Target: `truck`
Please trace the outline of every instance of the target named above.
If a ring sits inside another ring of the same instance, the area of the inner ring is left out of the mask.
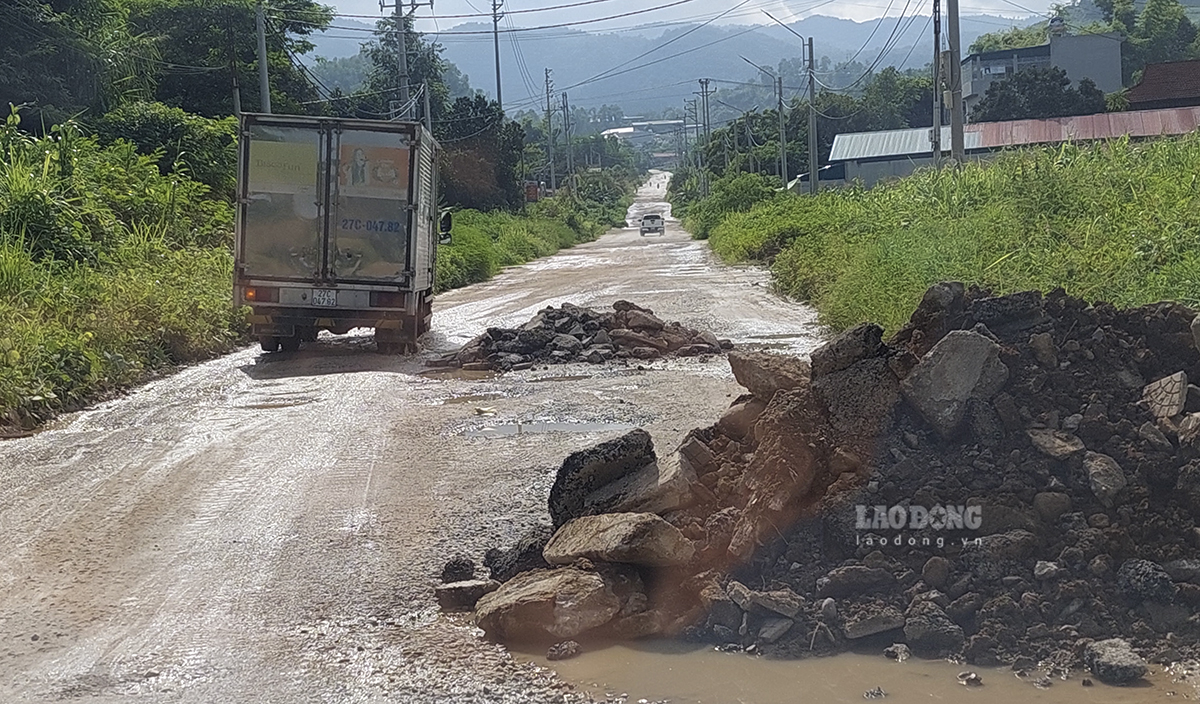
[[[661,214],[653,213],[655,214],[647,214],[642,217],[640,224],[640,235],[644,236],[648,234],[655,233],[660,235],[664,234],[664,220]]]
[[[264,352],[297,351],[303,342],[316,340],[321,329],[340,335],[357,328],[373,328],[378,351],[387,354],[415,351],[418,338],[430,328],[438,242],[448,242],[451,223],[450,212],[438,213],[438,143],[421,123],[245,113],[240,118],[234,285],[234,302],[249,307],[252,330]]]

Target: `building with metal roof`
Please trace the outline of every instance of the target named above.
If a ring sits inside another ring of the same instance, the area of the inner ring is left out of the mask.
[[[1138,110],[1193,106],[1200,106],[1200,60],[1190,60],[1147,65],[1138,84],[1129,89],[1126,94],[1131,108]]]
[[[1200,129],[1200,106],[1110,113],[1037,120],[1024,120],[968,124],[963,128],[967,156],[971,159],[985,158],[997,151],[1012,147],[1128,137],[1137,139],[1181,135]],[[931,128],[915,128],[875,132],[839,134],[834,139],[828,162],[846,164],[846,182],[859,181],[869,187],[881,181],[907,176],[920,167],[932,165]],[[946,148],[950,143],[949,127],[943,127],[940,143]]]

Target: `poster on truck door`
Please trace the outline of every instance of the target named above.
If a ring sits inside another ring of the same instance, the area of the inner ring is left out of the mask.
[[[251,125],[246,146],[245,216],[242,258],[246,273],[251,276],[311,278],[321,273],[321,225],[318,188],[318,174],[320,169],[319,134],[315,129],[280,126]]]
[[[404,276],[408,264],[408,204],[411,162],[410,149],[405,135],[389,132],[346,130],[340,134],[338,148],[339,165],[337,177],[337,211],[331,227],[330,265],[335,278],[394,281]]]

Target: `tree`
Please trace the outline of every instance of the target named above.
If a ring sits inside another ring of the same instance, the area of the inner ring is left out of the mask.
[[[0,105],[26,105],[24,124],[36,129],[54,124],[81,112],[102,112],[130,99],[143,99],[149,96],[159,64],[155,46],[130,28],[126,7],[116,0],[57,0],[49,4],[32,0],[15,0],[7,3],[0,15],[0,30],[5,37],[0,43]]]
[[[129,0],[131,25],[138,31],[155,39],[162,61],[156,96],[160,102],[211,118],[233,114],[233,83],[235,74],[245,110],[257,110],[260,101],[254,0]],[[332,18],[332,9],[311,0],[272,0],[267,9],[267,42],[273,111],[287,113],[306,112],[306,103],[320,98],[311,80],[298,65],[299,57],[311,51],[314,46],[306,39],[310,34],[328,25]]]
[[[1046,118],[1098,113],[1105,112],[1105,96],[1090,79],[1080,80],[1077,88],[1071,86],[1071,82],[1064,70],[1054,67],[1035,67],[1020,71],[991,85],[972,113],[973,121],[995,121]]]
[[[457,98],[435,125],[435,132],[443,146],[442,195],[448,203],[477,210],[515,209],[524,201],[517,177],[517,170],[526,135],[520,124],[506,120],[498,104],[481,95]]]
[[[979,36],[970,46],[968,50],[971,54],[1000,50],[1038,46],[1048,42],[1048,22],[1040,22],[1027,27],[1014,27],[1002,31],[987,33]]]

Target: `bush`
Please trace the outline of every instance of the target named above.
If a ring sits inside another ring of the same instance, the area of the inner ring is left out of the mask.
[[[947,279],[988,287],[1002,293],[1026,289],[1050,290],[1059,287],[1082,299],[1131,306],[1170,299],[1196,306],[1200,301],[1200,189],[1192,176],[1200,172],[1200,133],[1185,137],[1134,144],[1124,140],[1086,146],[1072,144],[1004,153],[992,164],[972,163],[956,169],[926,170],[888,186],[827,192],[816,197],[788,195],[761,202],[748,212],[728,214],[712,232],[710,244],[719,255],[730,261],[757,260],[769,262],[779,290],[816,304],[825,323],[840,329],[871,319],[893,330],[904,323],[928,286]]]
[[[687,208],[683,220],[684,227],[698,239],[707,239],[713,230],[728,213],[747,211],[756,204],[775,197],[778,192],[771,178],[758,173],[734,173],[718,180],[711,184],[710,195],[693,203]]]
[[[228,244],[232,213],[230,203],[211,199],[208,187],[177,174],[163,176],[154,158],[137,154],[129,142],[102,148],[94,138],[82,138],[70,123],[56,129],[52,136],[36,139],[17,132],[18,117],[14,112],[0,133],[0,424],[31,426],[56,413],[145,378],[148,371],[203,358],[227,349],[237,340],[244,321],[231,302],[232,257]]]
[[[142,155],[155,155],[161,174],[167,175],[181,170],[193,179],[208,186],[213,192],[231,201],[236,187],[237,144],[237,123],[235,118],[210,119],[156,102],[134,102],[123,105],[100,118],[94,128],[102,144],[109,145],[121,140],[131,142]]]

